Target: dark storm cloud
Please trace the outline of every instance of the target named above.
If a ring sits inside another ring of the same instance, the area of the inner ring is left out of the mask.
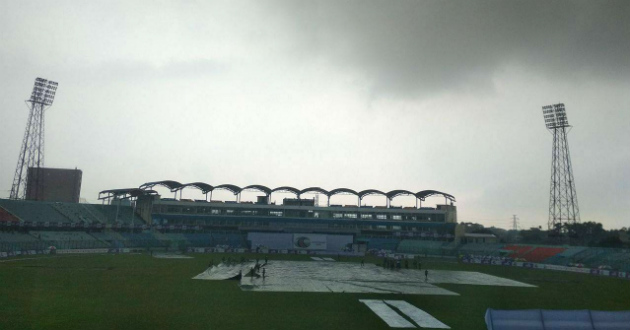
[[[630,187],[628,183],[630,104],[628,2],[600,1],[297,1],[255,0],[190,2],[172,1],[61,1],[0,1],[0,129],[3,141],[0,159],[0,198],[8,195],[28,113],[22,101],[29,96],[35,76],[60,82],[54,105],[46,114],[46,166],[77,168],[84,170],[82,196],[94,201],[100,190],[131,186],[162,179],[221,183],[337,187],[447,191],[457,197],[460,221],[480,220],[486,224],[506,225],[513,213],[519,216],[524,227],[547,224],[551,137],[545,130],[540,106],[564,101],[575,129],[570,134],[572,159],[583,221],[602,221],[609,229],[628,225]]]
[[[268,7],[285,20],[303,57],[328,61],[341,68],[353,70],[369,81],[376,96],[389,96],[411,98],[446,91],[486,91],[493,86],[493,75],[507,65],[518,66],[553,79],[571,80],[590,79],[627,79],[630,75],[630,19],[630,2],[623,1],[310,1],[279,1]]]

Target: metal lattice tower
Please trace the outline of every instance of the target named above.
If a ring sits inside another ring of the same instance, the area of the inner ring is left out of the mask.
[[[518,230],[519,225],[518,224],[519,218],[515,215],[513,215],[512,222],[512,230]]]
[[[565,223],[572,224],[580,221],[579,209],[568,144],[567,136],[568,132],[567,128],[571,128],[567,118],[564,104],[561,103],[542,107],[546,126],[553,136],[553,143],[549,208],[548,229],[551,230],[555,229],[557,225],[561,225]]]
[[[10,199],[24,199],[26,195],[27,176],[29,167],[36,168],[44,167],[44,133],[45,129],[44,114],[45,110],[52,105],[58,84],[59,83],[40,78],[36,78],[30,99],[26,101],[29,107],[29,115],[19,156],[15,172],[10,195]],[[36,175],[38,181],[40,176]]]

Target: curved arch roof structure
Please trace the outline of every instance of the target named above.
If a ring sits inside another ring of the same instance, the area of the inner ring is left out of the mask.
[[[300,191],[300,195],[302,194],[311,192],[320,193],[328,196],[329,192],[329,191],[319,187],[308,187],[310,188],[306,188]]]
[[[415,194],[416,197],[422,200],[425,200],[425,198],[430,197],[434,195],[441,195],[450,200],[453,202],[457,202],[456,201],[455,197],[449,194],[434,190],[424,190]]]
[[[328,195],[329,197],[338,194],[350,194],[357,195],[358,197],[358,193],[355,191],[351,189],[347,188],[338,188],[330,191]]]
[[[182,184],[176,181],[170,180],[166,180],[162,181],[158,181],[146,183],[140,186],[139,188],[142,189],[150,189],[156,185],[160,185],[168,188],[172,191],[176,190],[182,186]]]
[[[192,187],[196,188],[200,190],[205,194],[215,189],[214,188],[213,186],[206,183],[200,182],[194,182],[192,183],[183,184],[176,190],[180,190],[186,187]]]
[[[415,195],[417,194],[407,190],[392,190],[386,194],[387,198],[392,199],[398,196],[404,195],[408,195],[417,196]]]
[[[248,190],[246,189],[251,189],[260,191],[264,193],[268,196],[271,194],[272,190],[269,188],[265,186],[261,185],[249,185],[247,186],[242,188],[241,191]]]
[[[329,191],[319,187],[310,187],[300,190],[294,187],[286,186],[277,187],[272,189],[266,186],[260,185],[249,185],[242,188],[232,184],[224,184],[216,186],[201,182],[197,182],[182,184],[176,181],[169,180],[144,183],[139,188],[141,190],[153,192],[151,188],[157,185],[165,186],[172,191],[176,191],[188,187],[193,187],[199,189],[205,194],[216,189],[226,189],[236,195],[247,189],[252,189],[260,191],[264,193],[268,196],[274,192],[287,192],[295,194],[298,197],[305,193],[320,193],[330,197],[337,194],[351,194],[362,198],[369,195],[376,194],[385,196],[389,199],[402,195],[412,195],[419,199],[424,200],[429,197],[436,195],[440,195],[453,202],[457,202],[453,195],[435,190],[424,190],[414,193],[408,190],[399,189],[386,192],[374,189],[368,189],[358,192],[348,188],[337,188]],[[115,189],[109,191],[120,191],[138,189],[138,188],[130,188],[126,189]],[[110,192],[105,190],[103,193]]]
[[[301,191],[296,188],[288,186],[283,186],[281,187],[275,188],[271,190],[271,193],[276,192],[288,192],[293,193],[297,196],[299,196]]]
[[[229,184],[224,184],[216,186],[215,185],[214,189],[224,189],[229,191],[236,195],[237,194],[239,194],[242,190],[241,188],[235,185]]]
[[[387,196],[387,194],[386,193],[379,190],[373,189],[369,189],[365,190],[358,192],[358,195],[361,199],[366,196],[376,194]]]

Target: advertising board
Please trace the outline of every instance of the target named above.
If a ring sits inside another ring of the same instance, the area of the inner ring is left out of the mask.
[[[327,250],[327,235],[319,234],[293,234],[293,248],[303,250]]]

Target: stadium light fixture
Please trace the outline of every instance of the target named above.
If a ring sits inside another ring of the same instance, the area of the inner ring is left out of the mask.
[[[558,104],[550,105],[542,107],[545,124],[548,129],[552,129],[560,127],[568,127],[569,125],[568,120],[566,114],[565,107],[563,103]]]
[[[46,106],[52,105],[56,91],[58,86],[58,82],[51,81],[41,78],[36,78],[31,96],[31,97],[28,101],[30,102],[42,104]]]

